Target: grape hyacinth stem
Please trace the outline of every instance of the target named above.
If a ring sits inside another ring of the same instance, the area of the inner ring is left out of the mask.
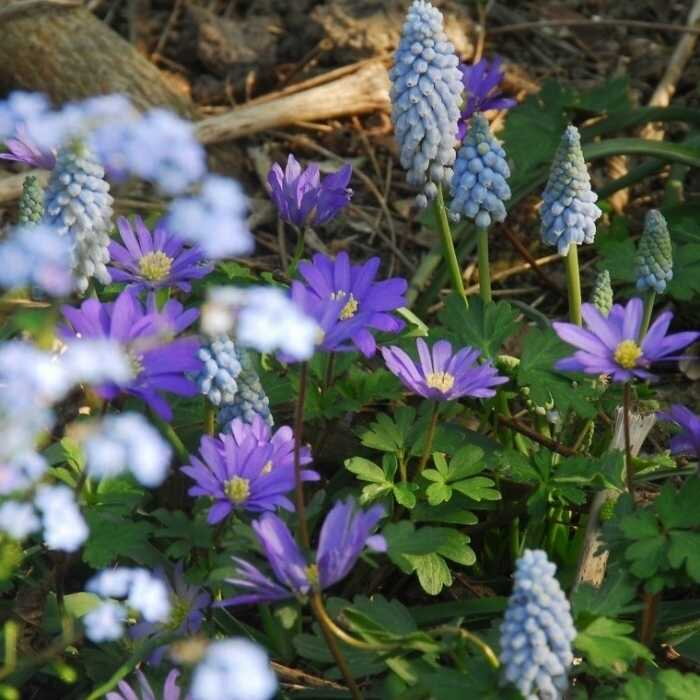
[[[417,475],[420,475],[423,471],[427,463],[431,453],[437,424],[440,404],[435,400],[433,404],[431,417],[427,435],[425,448],[418,466]]]
[[[464,287],[462,273],[455,250],[454,243],[449,223],[443,195],[442,186],[438,183],[437,190],[437,195],[435,201],[435,211],[438,221],[443,248],[443,253],[450,275],[453,288],[464,300],[466,306],[468,307],[468,303]]]
[[[579,326],[582,326],[581,305],[582,301],[578,255],[578,245],[570,245],[566,260],[566,269],[569,309],[569,315],[571,322]]]
[[[653,289],[649,289],[644,300],[644,314],[639,336],[640,339],[644,338],[649,328],[656,297],[656,291]]]
[[[206,434],[211,436],[215,435],[216,429],[216,408],[205,396],[204,401],[204,430]]]
[[[643,595],[644,604],[639,634],[640,642],[648,647],[652,641],[656,621],[658,605],[660,597],[659,594],[653,594],[646,592]],[[635,669],[636,673],[640,675],[644,672],[644,661],[639,659]]]
[[[488,229],[484,227],[477,227],[478,266],[480,294],[484,303],[492,303],[492,294],[490,273],[489,256]]]
[[[632,499],[633,507],[636,507],[634,493],[634,479],[631,444],[630,429],[630,413],[631,393],[630,382],[624,383],[623,398],[623,426],[625,450],[625,471],[627,488]]]
[[[173,448],[181,464],[188,464],[190,460],[190,456],[189,452],[182,441],[177,434],[172,426],[152,411],[149,411],[150,419]]]

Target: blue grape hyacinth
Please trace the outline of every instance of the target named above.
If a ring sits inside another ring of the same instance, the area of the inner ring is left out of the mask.
[[[651,210],[646,214],[643,233],[640,239],[636,257],[636,286],[639,291],[651,290],[662,294],[673,277],[673,266],[671,241],[666,220],[658,210]]]
[[[504,204],[512,195],[506,180],[510,175],[505,152],[490,130],[489,123],[481,113],[475,113],[471,120],[465,141],[458,153],[451,185],[452,202],[449,209],[454,216],[464,215],[474,220],[477,227],[486,229],[493,221],[500,222],[506,219],[506,210]]]
[[[200,349],[198,355],[204,366],[197,378],[201,393],[205,395],[213,405],[218,406],[232,403],[235,399],[239,388],[237,381],[242,369],[233,341],[225,334],[214,339]]]
[[[84,145],[77,142],[60,150],[45,193],[45,221],[56,228],[60,234],[70,236],[73,248],[74,273],[79,291],[83,292],[87,289],[89,281],[93,277],[103,284],[108,284],[111,280],[106,264],[110,261],[109,249],[113,199],[109,193],[109,185],[104,178],[104,170]]]
[[[566,129],[554,158],[548,181],[542,196],[543,201],[540,209],[541,227],[541,235],[544,243],[556,247],[561,255],[566,255],[571,244],[593,243],[596,231],[595,223],[602,213],[596,204],[597,196],[591,189],[590,179],[582,153],[579,133],[576,127],[569,125]]]
[[[232,402],[221,405],[219,413],[219,421],[222,427],[229,425],[234,419],[239,418],[248,424],[252,424],[257,415],[266,423],[272,427],[273,420],[269,405],[269,400],[263,388],[250,355],[246,350],[236,348],[236,354],[242,370],[237,377],[238,390]]]
[[[423,208],[437,195],[437,184],[449,184],[456,155],[455,150],[463,87],[459,61],[453,45],[449,42],[443,30],[443,18],[440,12],[425,0],[415,0],[409,9],[390,74],[391,83],[392,117],[397,142],[400,148],[400,162],[407,172],[407,181],[410,185],[422,188],[423,192],[416,197],[416,204]]]
[[[573,659],[571,644],[576,635],[569,604],[555,576],[556,566],[548,561],[546,554],[543,550],[525,550],[523,556],[516,562],[515,583],[501,627],[501,652],[500,659],[504,667],[504,678],[515,685],[527,700],[542,698],[549,700],[561,700],[568,684],[567,673]]]

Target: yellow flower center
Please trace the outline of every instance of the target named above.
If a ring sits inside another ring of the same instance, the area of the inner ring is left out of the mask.
[[[165,626],[168,630],[175,631],[182,625],[190,611],[190,606],[187,601],[177,596],[171,596],[171,611],[170,616]]]
[[[359,304],[351,292],[348,300],[339,313],[339,320],[347,320],[353,317],[357,312]],[[331,294],[331,298],[335,300],[345,298],[348,294],[344,291],[341,290]]]
[[[614,359],[620,366],[626,369],[631,369],[635,367],[638,359],[642,354],[642,349],[635,341],[628,339],[619,343],[614,353]]]
[[[319,580],[319,575],[318,566],[315,564],[310,564],[305,568],[305,572],[307,576],[309,583],[314,587],[318,586]]]
[[[225,492],[230,501],[235,504],[239,504],[245,501],[250,496],[250,480],[235,476],[225,484]]]
[[[156,251],[144,255],[139,261],[139,271],[142,276],[150,281],[157,282],[162,280],[168,276],[174,260],[161,251]]]
[[[138,377],[144,369],[144,366],[142,360],[142,356],[138,354],[133,350],[128,350],[126,354],[133,376],[134,377]]]
[[[261,471],[261,474],[268,474],[272,471],[273,465],[272,461],[270,459],[263,467]]]
[[[426,380],[427,386],[438,390],[444,393],[448,392],[453,386],[456,378],[451,374],[446,372],[432,372],[427,375]]]

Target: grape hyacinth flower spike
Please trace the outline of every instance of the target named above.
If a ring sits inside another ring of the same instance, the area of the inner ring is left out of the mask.
[[[463,214],[473,220],[477,229],[480,292],[485,303],[492,302],[488,246],[488,228],[492,222],[503,222],[507,216],[504,202],[511,198],[511,192],[506,180],[510,175],[505,152],[492,133],[487,120],[481,113],[475,113],[471,120],[471,125],[465,141],[458,153],[451,185],[452,200],[450,210],[456,218]]]
[[[367,357],[372,357],[376,351],[376,342],[370,328],[391,333],[399,333],[405,324],[391,312],[405,305],[407,284],[404,278],[393,278],[382,281],[374,281],[381,261],[375,256],[362,265],[352,265],[346,252],[340,252],[334,260],[323,254],[316,254],[311,262],[304,261],[299,264],[299,274],[303,277],[311,296],[321,303],[331,300],[344,302],[339,312],[338,319],[341,325],[359,315],[365,319],[363,324],[351,336],[353,344]]]
[[[561,700],[568,685],[567,673],[573,661],[572,644],[576,634],[569,604],[555,576],[556,566],[548,561],[546,554],[543,550],[525,550],[523,556],[516,562],[515,583],[501,627],[501,659],[504,669],[504,680],[513,683],[526,699],[547,698],[551,700]]]
[[[671,241],[666,220],[658,210],[650,210],[645,217],[644,228],[640,241],[635,261],[636,265],[636,286],[639,291],[653,291],[660,294],[666,290],[667,284],[673,277],[673,267]]]
[[[461,143],[468,132],[469,123],[473,115],[477,112],[485,112],[491,110],[502,110],[509,109],[517,104],[516,100],[505,96],[497,90],[504,77],[501,67],[502,59],[497,56],[493,60],[482,59],[472,65],[460,64],[459,68],[462,74],[462,79],[466,100],[461,112],[458,131],[458,139]]]
[[[700,333],[690,331],[666,335],[673,316],[672,312],[665,312],[659,315],[646,333],[641,333],[644,312],[643,303],[639,298],[632,298],[625,307],[615,304],[606,318],[593,304],[583,304],[581,310],[587,329],[581,328],[574,324],[557,322],[553,323],[554,329],[561,339],[578,349],[573,355],[560,360],[556,363],[555,368],[562,371],[581,372],[592,375],[609,375],[614,382],[626,382],[635,378],[654,381],[655,377],[649,370],[654,362],[677,359],[673,354],[698,339]]]
[[[598,310],[602,315],[607,317],[614,303],[614,296],[611,284],[611,280],[609,271],[604,269],[597,274],[591,296],[591,302]]]
[[[256,417],[250,425],[237,418],[232,421],[227,432],[220,434],[217,438],[204,436],[200,444],[200,457],[192,456],[190,464],[182,468],[183,472],[194,480],[196,484],[187,491],[192,496],[206,496],[214,500],[207,517],[209,524],[217,524],[237,509],[253,512],[271,511],[279,507],[292,511],[294,506],[287,496],[294,489],[295,477],[293,458],[294,440],[292,430],[284,425],[273,434],[262,418]],[[300,465],[310,464],[312,460],[309,447],[301,447]],[[321,477],[314,470],[302,470],[302,479],[306,481],[317,480]]]
[[[123,680],[118,683],[117,687],[119,692],[114,691],[106,693],[105,700],[156,700],[156,696],[163,700],[189,700],[190,695],[183,695],[181,688],[177,684],[177,680],[181,672],[177,669],[172,669],[165,678],[162,694],[157,696],[146,677],[141,670],[137,669],[135,672],[136,680],[138,684],[138,693],[134,690],[130,684]]]
[[[657,413],[657,418],[660,420],[677,424],[681,428],[680,432],[673,437],[670,442],[671,453],[675,455],[683,455],[695,458],[700,460],[700,416],[694,413],[684,406],[679,404],[675,404],[670,407],[668,411]]]
[[[451,343],[445,340],[437,341],[431,350],[422,338],[418,338],[416,342],[420,362],[416,363],[406,352],[395,346],[380,348],[389,370],[398,377],[407,389],[421,396],[438,401],[449,401],[464,397],[487,398],[494,396],[496,392],[494,387],[507,382],[508,378],[497,374],[497,369],[489,363],[478,365],[477,361],[481,353],[474,348],[466,347],[453,354]]]
[[[198,354],[199,359],[203,362],[203,368],[196,378],[201,393],[215,406],[220,406],[231,403],[235,400],[238,389],[237,379],[242,369],[233,341],[226,335],[220,335],[213,339],[207,344],[201,347]]]
[[[567,280],[570,320],[577,325],[581,325],[581,289],[577,246],[583,243],[593,243],[596,231],[595,223],[602,213],[596,204],[597,196],[592,190],[580,142],[580,135],[575,126],[569,125],[566,129],[555,155],[547,184],[543,193],[540,211],[542,240],[545,244],[557,247],[559,254],[567,257]]]
[[[254,566],[243,560],[234,557],[234,562],[237,566],[236,577],[227,581],[242,590],[241,594],[214,604],[218,606],[229,606],[281,600],[292,597],[306,597],[310,592],[326,589],[344,578],[352,569],[365,547],[376,552],[386,552],[386,542],[383,536],[371,534],[379,521],[385,514],[383,507],[375,505],[366,511],[359,509],[351,497],[344,502],[337,502],[329,512],[322,525],[315,557],[310,562],[302,552],[285,523],[276,515],[267,512],[253,524],[255,534],[273,572],[276,580],[271,579]]]
[[[267,177],[270,196],[275,205],[282,220],[300,229],[304,227],[321,225],[336,217],[349,203],[353,191],[348,186],[352,172],[352,165],[346,164],[340,170],[321,179],[318,165],[314,163],[303,170],[293,154],[289,154],[284,172],[279,164],[274,163]]]
[[[455,150],[460,112],[462,77],[454,47],[448,40],[443,30],[443,15],[426,0],[415,0],[409,8],[390,74],[392,110],[395,137],[400,149],[400,161],[406,172],[409,185],[422,188],[422,192],[416,197],[416,204],[423,209],[438,194],[438,184],[449,184],[456,155]]]
[[[113,282],[125,282],[136,291],[152,290],[168,287],[174,287],[186,292],[191,291],[191,281],[206,276],[214,267],[204,261],[203,251],[197,246],[187,246],[168,229],[164,221],[157,222],[153,231],[149,231],[142,219],[136,215],[132,223],[124,217],[117,218],[117,227],[122,243],[112,241],[108,247],[113,265],[108,268]]]
[[[243,349],[236,348],[235,352],[242,371],[236,377],[237,389],[232,402],[221,404],[219,411],[219,424],[223,427],[229,426],[234,419],[239,419],[248,424],[253,424],[258,417],[270,426],[274,423],[269,404],[269,399],[265,392],[255,367],[250,353]]]
[[[23,184],[23,189],[18,208],[18,224],[38,224],[43,219],[44,213],[44,192],[36,177],[28,174],[24,179]]]

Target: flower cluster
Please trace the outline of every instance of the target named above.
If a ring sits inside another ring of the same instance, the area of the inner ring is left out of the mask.
[[[487,228],[493,221],[498,222],[505,221],[506,211],[504,204],[512,195],[506,180],[510,175],[505,152],[491,132],[488,122],[481,113],[476,113],[472,118],[466,140],[458,152],[451,184],[452,200],[449,210],[456,216],[464,215],[473,220],[478,228]]]
[[[294,438],[291,428],[285,426],[280,428],[273,434],[268,424],[257,415],[250,424],[235,418],[230,424],[227,432],[220,434],[218,438],[203,436],[200,445],[200,458],[191,456],[191,464],[182,468],[183,472],[192,478],[196,483],[188,492],[191,496],[208,496],[214,501],[208,515],[208,522],[214,524],[224,519],[236,508],[254,512],[271,511],[279,507],[293,511],[293,506],[287,495],[294,489],[295,479],[293,458]],[[312,461],[309,447],[302,447],[300,454],[300,464],[305,465]],[[316,480],[321,477],[313,470],[303,470],[302,475],[303,481]]]
[[[381,506],[374,506],[365,512],[359,509],[351,498],[346,501],[336,503],[327,515],[321,528],[315,558],[310,562],[299,547],[285,523],[278,516],[267,512],[258,520],[252,523],[259,543],[277,580],[273,581],[252,564],[234,557],[237,568],[236,577],[227,581],[244,592],[216,605],[227,606],[282,600],[293,596],[302,597],[307,595],[313,590],[323,590],[343,579],[349,573],[365,547],[377,552],[386,552],[386,542],[383,536],[371,534],[385,513]]]
[[[349,203],[352,192],[348,187],[352,171],[350,164],[344,166],[337,172],[327,176],[321,182],[318,164],[313,164],[303,171],[293,155],[289,153],[285,171],[276,162],[269,171],[267,179],[271,198],[275,204],[281,219],[299,228],[306,226],[316,226],[321,225],[336,217]]]
[[[609,271],[605,269],[600,271],[596,277],[591,295],[591,302],[603,316],[607,316],[612,308],[614,301],[614,296],[611,284],[611,280]]]
[[[391,83],[392,118],[396,139],[400,149],[400,161],[407,173],[408,183],[424,190],[416,198],[416,204],[423,208],[437,195],[437,184],[449,184],[454,164],[462,88],[462,74],[458,67],[459,61],[443,30],[442,14],[426,0],[414,0],[409,9],[390,74]]]
[[[234,419],[238,418],[249,424],[253,424],[257,416],[269,425],[273,426],[273,418],[270,410],[269,399],[266,394],[252,360],[250,353],[244,350],[236,349],[236,355],[241,366],[241,371],[237,377],[237,383],[238,389],[232,402],[224,404],[219,409],[219,424],[225,427],[230,424]]]
[[[596,231],[595,223],[602,213],[596,204],[597,196],[591,189],[590,180],[581,149],[579,132],[573,125],[569,125],[566,129],[554,158],[548,181],[542,196],[542,204],[540,210],[542,240],[545,244],[557,247],[558,251],[561,255],[566,255],[571,244],[593,243]]]
[[[525,550],[523,556],[516,562],[515,583],[501,628],[501,661],[504,666],[504,678],[516,686],[526,698],[546,697],[555,700],[561,699],[567,686],[567,672],[573,661],[571,644],[576,635],[569,604],[555,576],[556,566],[547,560],[546,552],[539,550]]]
[[[558,370],[580,372],[595,375],[610,375],[615,382],[625,382],[635,378],[653,381],[656,377],[648,371],[653,362],[676,359],[672,354],[695,341],[700,335],[696,332],[684,332],[666,335],[673,316],[670,311],[660,314],[644,336],[640,338],[641,328],[644,310],[642,300],[633,297],[625,307],[615,304],[606,317],[593,304],[583,304],[581,310],[587,329],[568,323],[556,322],[552,325],[560,338],[578,349],[574,355],[558,361],[555,366]]]
[[[44,194],[43,190],[40,186],[36,177],[32,175],[27,175],[23,181],[23,189],[18,208],[18,224],[37,224],[43,219],[44,213]]]
[[[37,490],[35,505],[42,515],[42,523],[46,545],[49,549],[70,552],[76,551],[85,542],[89,533],[87,525],[76,502],[73,490],[64,485],[42,485]]]
[[[643,232],[640,240],[635,261],[636,267],[636,286],[639,291],[651,290],[662,294],[673,277],[673,265],[671,241],[666,220],[658,210],[651,210],[646,213]]]
[[[235,346],[231,338],[222,334],[200,348],[198,356],[203,363],[203,368],[196,378],[201,393],[206,396],[213,405],[218,406],[231,403],[235,400],[238,390],[237,378],[241,372],[241,366]]]

